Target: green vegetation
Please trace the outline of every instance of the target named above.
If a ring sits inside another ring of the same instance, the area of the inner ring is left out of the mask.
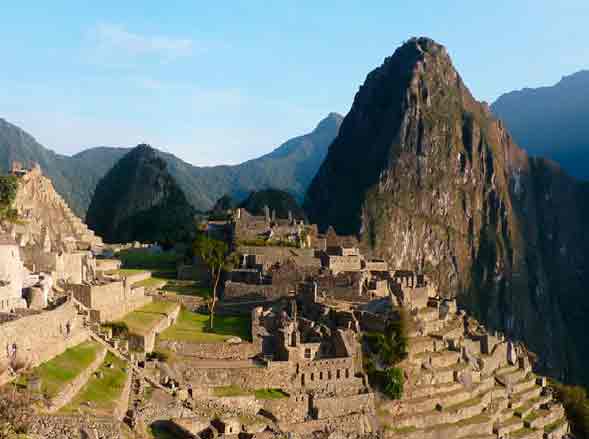
[[[280,389],[274,388],[265,388],[253,390],[253,391],[245,389],[235,385],[230,385],[226,386],[220,386],[213,389],[214,396],[221,397],[228,397],[247,396],[254,395],[257,400],[274,400],[288,398],[289,396],[287,393]]]
[[[18,220],[17,212],[13,207],[14,200],[15,200],[18,188],[18,181],[17,177],[10,175],[6,176],[0,176],[0,221],[7,221],[14,222]]]
[[[149,278],[138,282],[136,282],[132,285],[135,287],[142,287],[146,289],[158,289],[164,287],[168,281],[169,280],[157,277],[153,277],[153,276]]]
[[[272,400],[288,398],[289,396],[287,393],[280,389],[272,388],[267,389],[258,389],[254,391],[254,396],[255,394],[256,399],[263,400]]]
[[[214,315],[216,303],[218,299],[217,292],[218,286],[223,270],[228,269],[232,263],[229,253],[229,247],[225,242],[213,239],[207,235],[199,233],[193,244],[194,254],[198,255],[207,266],[210,272],[210,276],[212,285],[212,294],[209,303],[209,327],[214,329]]]
[[[129,249],[127,250],[123,250],[117,253],[117,257],[121,260],[124,268],[138,268],[152,270],[171,271],[175,270],[179,257],[175,252],[171,251],[162,252],[158,253],[149,251],[144,249]]]
[[[229,397],[246,396],[251,395],[251,392],[241,388],[241,387],[233,385],[229,385],[227,386],[221,386],[213,388],[213,392],[214,396],[219,397]]]
[[[384,334],[378,333],[367,333],[363,335],[364,343],[368,350],[364,354],[364,367],[371,383],[377,387],[386,395],[393,399],[399,399],[403,396],[404,380],[404,375],[402,369],[393,366],[407,357],[408,339],[408,335],[410,320],[406,310],[402,308],[398,310],[398,318],[390,322],[386,329]]]
[[[173,293],[177,295],[184,295],[200,297],[207,299],[210,299],[212,296],[212,288],[205,286],[203,286],[201,282],[197,281],[191,281],[172,279],[168,279],[166,285],[162,289],[169,293]]]
[[[113,336],[117,336],[124,335],[128,334],[129,330],[129,328],[127,324],[123,322],[106,322],[101,326],[105,328],[109,328],[112,330]]]
[[[127,364],[110,353],[108,353],[103,364],[98,370],[100,377],[92,376],[88,382],[74,398],[71,402],[62,409],[62,412],[67,412],[90,411],[95,415],[110,415],[115,407],[122,393],[127,378],[126,365]],[[108,364],[112,364],[111,368],[107,367]]]
[[[250,194],[247,199],[242,202],[239,207],[244,208],[253,215],[261,216],[265,214],[264,209],[266,205],[271,212],[275,212],[277,218],[288,218],[289,210],[297,218],[301,218],[305,216],[304,212],[292,195],[285,191],[274,189],[264,189],[266,190],[255,191]]]
[[[144,306],[126,315],[121,322],[127,326],[130,332],[140,334],[147,332],[159,322],[164,314],[170,313],[178,304],[174,302],[159,301],[155,301]]]
[[[185,194],[167,168],[167,164],[150,145],[142,144],[132,149],[115,164],[98,183],[86,215],[88,226],[94,230],[108,242],[158,242],[168,249],[176,243],[188,241],[193,234],[195,225],[194,218],[195,211],[186,198]]]
[[[68,349],[63,353],[49,361],[42,364],[33,370],[31,373],[41,379],[41,389],[44,395],[48,397],[53,397],[57,395],[65,385],[74,379],[89,366],[96,358],[97,353],[102,347],[98,344],[94,342],[86,342],[72,348]]]
[[[173,431],[170,421],[157,421],[150,425],[149,430],[151,436],[155,439],[176,439],[177,435]]]
[[[235,336],[239,337],[245,340],[251,339],[250,330],[250,320],[248,317],[234,316],[218,316],[214,330],[210,330],[208,324],[208,316],[201,314],[191,312],[183,308],[180,312],[177,322],[160,335],[160,339],[165,340],[174,340],[201,343],[214,343],[223,342],[229,338]]]
[[[576,437],[583,438],[589,438],[589,400],[587,396],[587,391],[583,387],[577,386],[570,386],[559,383],[553,380],[550,384],[555,393],[556,398],[562,403],[565,409],[567,418],[570,423],[572,430]]]

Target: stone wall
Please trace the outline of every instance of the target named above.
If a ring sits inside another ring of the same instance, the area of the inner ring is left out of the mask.
[[[71,286],[73,295],[78,301],[91,310],[91,320],[100,322],[111,321],[119,319],[126,314],[151,302],[152,298],[144,295],[144,288],[132,288],[128,281],[114,281],[101,284],[92,285],[82,284],[76,284]]]
[[[27,316],[0,325],[0,367],[10,361],[9,354],[13,345],[16,345],[16,360],[32,367],[36,366],[62,353],[68,348],[76,345],[88,339],[89,335],[87,331],[83,326],[83,321],[72,301],[68,301],[54,310],[43,312],[39,314]]]
[[[131,333],[128,335],[129,349],[133,351],[146,352],[151,352],[155,349],[156,336],[172,325],[177,319],[180,309],[180,305],[176,305],[172,310],[166,313],[161,313],[161,317],[156,325],[151,328],[147,331],[141,334]]]
[[[203,368],[198,366],[198,360],[193,367],[191,360],[184,358],[181,367],[181,373],[185,380],[195,388],[234,385],[245,389],[272,388],[281,388],[287,390],[291,388],[294,374],[294,365],[287,362],[272,362],[270,366],[266,367],[254,365],[242,367],[227,367]]]
[[[28,428],[28,433],[38,435],[42,438],[63,439],[88,439],[92,433],[96,439],[121,439],[123,426],[117,420],[110,418],[95,418],[83,416],[35,415],[31,423]]]
[[[164,340],[158,341],[158,347],[180,353],[184,356],[188,356],[192,358],[210,360],[247,360],[262,352],[262,340],[258,340],[253,343],[244,342],[240,343],[198,343]]]
[[[229,281],[225,283],[223,295],[223,300],[229,301],[240,300],[244,301],[259,300],[273,300],[288,295],[289,291],[285,290],[283,286],[271,285],[263,285],[240,283]]]
[[[324,419],[345,416],[354,413],[374,413],[374,393],[366,393],[364,394],[354,395],[342,397],[314,398],[312,402],[314,412],[314,416],[318,419]]]
[[[54,413],[64,406],[77,394],[88,381],[92,375],[100,366],[103,362],[107,352],[103,347],[97,351],[95,360],[83,371],[74,379],[70,382],[66,384],[64,388],[53,398],[51,400],[47,409],[47,412]]]
[[[309,411],[309,396],[305,393],[297,393],[283,399],[265,400],[262,405],[264,410],[271,413],[279,423],[292,423],[303,422],[307,416]]]
[[[293,386],[298,387],[302,387],[308,389],[321,388],[326,390],[335,389],[345,383],[350,383],[357,379],[354,375],[355,369],[353,358],[348,357],[346,358],[339,358],[316,360],[297,364],[297,371],[293,381]]]
[[[111,271],[120,269],[122,261],[118,259],[96,259],[96,269],[99,271]]]

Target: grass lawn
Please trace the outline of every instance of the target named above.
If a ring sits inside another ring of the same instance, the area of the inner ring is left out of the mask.
[[[226,386],[213,387],[213,395],[217,397],[228,397],[247,396],[252,394],[251,392],[234,385],[230,385]]]
[[[168,281],[168,279],[161,278],[152,276],[151,278],[146,279],[142,281],[136,282],[132,285],[135,287],[143,287],[147,289],[158,289],[164,287]]]
[[[74,398],[69,404],[62,408],[61,412],[76,412],[80,410],[84,412],[91,412],[94,414],[109,416],[116,407],[118,400],[122,393],[127,376],[127,372],[123,368],[127,367],[124,362],[113,355],[109,352],[99,370],[103,375],[100,379],[93,375],[88,382]],[[110,363],[114,366],[111,369],[105,366]]]
[[[290,396],[280,389],[271,388],[269,389],[259,389],[255,390],[254,394],[256,399],[263,400],[271,400],[287,398]]]
[[[280,389],[273,388],[269,389],[257,389],[253,391],[246,390],[238,386],[232,385],[227,386],[213,387],[213,395],[217,397],[228,397],[245,396],[254,395],[256,399],[263,400],[273,400],[287,398],[290,396]]]
[[[201,297],[206,299],[212,297],[212,291],[210,287],[201,286],[201,282],[197,281],[193,281],[181,280],[174,279],[172,280],[168,280],[168,283],[162,289],[169,293],[173,293],[177,295],[184,295]]]
[[[236,336],[246,340],[250,340],[250,317],[215,316],[214,321],[214,331],[208,329],[209,315],[195,313],[182,309],[180,312],[177,322],[161,334],[160,338],[164,340],[174,340],[201,343],[210,343],[223,342],[232,336]]]
[[[41,388],[43,393],[48,397],[52,397],[58,394],[61,389],[68,383],[74,379],[94,361],[101,346],[94,342],[89,341],[69,349],[60,355],[47,362],[42,364],[33,370],[33,374],[39,376],[42,382]]]
[[[157,324],[161,319],[163,314],[171,312],[178,304],[174,302],[156,301],[144,306],[126,315],[121,321],[121,322],[126,324],[131,333],[143,333],[147,331]]]
[[[163,270],[175,270],[178,259],[178,255],[173,252],[168,252],[154,253],[144,250],[131,249],[133,250],[124,250],[116,254],[122,260],[123,267],[128,268],[135,268]]]

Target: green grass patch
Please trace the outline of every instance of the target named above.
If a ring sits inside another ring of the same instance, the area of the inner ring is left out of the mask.
[[[179,257],[175,252],[168,252],[154,253],[146,250],[132,249],[120,251],[117,255],[122,262],[124,268],[132,268],[153,269],[165,271],[170,270],[175,270]]]
[[[74,399],[60,411],[65,412],[78,412],[76,411],[91,412],[94,414],[109,415],[114,410],[121,395],[127,378],[127,373],[124,369],[126,366],[125,362],[117,358],[109,352],[99,370],[102,374],[101,379],[93,375],[88,382],[74,398]],[[108,368],[106,364],[112,364],[113,368]]]
[[[217,397],[228,397],[247,396],[252,394],[251,392],[234,385],[230,385],[226,386],[213,387],[213,395]]]
[[[268,389],[258,389],[254,391],[254,396],[255,394],[256,399],[263,400],[274,400],[288,398],[289,396],[288,394],[280,389],[272,388]]]
[[[163,314],[166,314],[172,311],[178,304],[174,302],[156,301],[144,306],[126,315],[120,322],[126,325],[131,333],[142,334],[154,327],[162,318]]]
[[[250,340],[250,318],[242,316],[215,316],[214,321],[214,330],[209,330],[208,326],[209,316],[205,314],[194,313],[184,309],[181,309],[177,322],[160,335],[160,339],[165,340],[173,340],[200,343],[214,343],[223,342],[229,338],[235,336],[242,338],[244,340]]]
[[[203,286],[201,282],[197,281],[192,281],[173,279],[169,279],[166,285],[162,288],[164,291],[178,295],[184,295],[200,297],[204,298],[208,298],[212,297],[212,289],[209,287]]]
[[[164,287],[168,281],[167,279],[158,278],[153,276],[150,278],[146,279],[142,281],[137,282],[132,285],[135,287],[143,287],[147,289],[156,289]]]
[[[65,352],[49,361],[42,364],[33,370],[32,374],[38,376],[41,380],[41,389],[44,395],[48,397],[54,397],[61,391],[64,386],[73,380],[90,365],[96,358],[98,352],[101,346],[94,342],[86,342],[65,351]]]

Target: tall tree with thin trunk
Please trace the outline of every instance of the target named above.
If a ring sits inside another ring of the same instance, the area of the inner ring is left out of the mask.
[[[209,309],[209,323],[210,329],[213,329],[214,321],[214,316],[215,306],[218,298],[217,293],[218,287],[222,272],[229,264],[229,249],[227,244],[222,241],[213,239],[204,234],[199,234],[194,242],[193,247],[196,255],[198,255],[207,266],[209,270],[211,278],[212,294]]]

